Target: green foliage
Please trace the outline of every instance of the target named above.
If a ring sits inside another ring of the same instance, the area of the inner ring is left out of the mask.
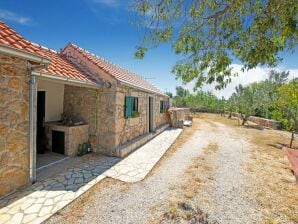
[[[189,90],[182,88],[184,87],[178,86],[176,88],[176,95],[182,97],[189,95],[190,95],[190,94]]]
[[[131,117],[132,118],[136,118],[140,116],[140,112],[136,111],[133,111]]]
[[[174,106],[179,107],[188,107],[192,109],[200,109],[205,108],[203,109],[218,110],[223,110],[224,108],[225,103],[224,99],[218,99],[215,95],[210,92],[208,92],[198,91],[192,94],[187,90],[180,86],[176,88],[176,96],[174,97],[173,102]]]
[[[281,0],[283,1],[271,0],[266,1],[260,0],[236,0],[232,1],[226,0],[204,0],[198,1],[192,0],[188,1],[182,0],[143,0],[145,1],[134,0],[133,9],[136,13],[137,19],[137,26],[142,28],[144,32],[144,37],[134,56],[142,59],[149,48],[156,47],[164,42],[171,42],[173,50],[178,54],[182,56],[182,60],[178,61],[172,69],[177,78],[181,78],[185,82],[189,82],[195,79],[196,87],[200,87],[205,83],[211,83],[215,82],[217,89],[223,88],[230,82],[232,73],[231,64],[234,57],[243,63],[243,70],[247,69],[251,69],[259,65],[275,66],[281,60],[279,53],[286,50],[294,51],[298,37],[297,23],[298,5],[298,0]]]
[[[169,96],[171,98],[173,98],[173,96],[172,92],[165,92],[165,94]]]
[[[281,122],[286,130],[298,130],[298,79],[287,83],[289,72],[284,72],[270,71],[269,76],[267,80],[245,86],[240,85],[236,87],[235,91],[228,100],[226,105],[229,111],[233,111],[241,113],[243,118],[243,124],[248,117],[252,115],[276,120]]]
[[[240,84],[240,85],[236,87],[235,92],[230,99],[231,103],[237,110],[237,112],[241,113],[243,120],[243,124],[244,124],[249,116],[254,115],[259,111],[263,104],[262,102],[264,98],[263,97],[263,92],[262,83],[253,83],[245,87]],[[232,104],[235,103],[235,105]]]
[[[288,125],[291,130],[295,130],[298,131],[298,80],[295,80],[279,87],[278,92],[279,98],[277,102],[277,104],[286,117],[288,121]]]

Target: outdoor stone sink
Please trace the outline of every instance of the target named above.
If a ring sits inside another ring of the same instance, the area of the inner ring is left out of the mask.
[[[63,132],[65,137],[64,138],[64,145],[65,155],[70,156],[76,156],[79,144],[83,144],[84,142],[88,142],[89,138],[89,126],[88,124],[74,125],[69,126],[64,124],[61,122],[49,122],[45,124],[46,133],[47,147],[49,151],[52,151],[52,132],[55,131]]]
[[[83,123],[84,122],[77,124],[75,123],[71,124],[64,124],[63,122],[59,121],[55,122],[50,122],[59,126],[74,127],[76,126],[87,125]]]

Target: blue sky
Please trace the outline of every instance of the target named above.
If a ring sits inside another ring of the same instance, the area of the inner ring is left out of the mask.
[[[152,82],[163,91],[167,90],[175,93],[175,86],[183,84],[180,80],[175,80],[175,76],[171,73],[171,69],[178,58],[172,51],[169,45],[165,44],[158,48],[150,51],[143,60],[137,60],[133,58],[135,48],[142,36],[131,23],[133,16],[129,6],[130,0],[76,0],[44,1],[38,0],[2,0],[0,3],[0,18],[27,39],[58,51],[70,42],[109,60],[114,63],[133,71],[147,78],[154,78],[147,80]],[[262,80],[268,70],[267,68],[257,68],[247,73],[239,75],[227,89],[219,92],[214,93],[219,96],[226,96],[230,95],[236,83],[240,82],[244,84],[254,81]],[[290,69],[291,75],[298,76],[298,51],[293,54],[288,53],[284,54],[284,61],[278,67],[279,70]],[[235,69],[237,70],[239,66],[239,62],[235,61]],[[212,90],[212,86],[207,86],[203,88],[207,90]],[[192,82],[185,87],[192,88],[193,84]]]

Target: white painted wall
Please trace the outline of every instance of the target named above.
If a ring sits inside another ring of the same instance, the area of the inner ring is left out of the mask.
[[[64,90],[64,84],[54,82],[42,79],[38,79],[37,86],[37,90],[40,91],[46,91],[46,96],[45,117],[45,122],[61,120],[60,119],[63,112],[63,108]]]

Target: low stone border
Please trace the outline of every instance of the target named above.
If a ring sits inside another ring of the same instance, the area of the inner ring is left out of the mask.
[[[155,132],[153,132],[147,133],[132,140],[120,146],[116,149],[116,153],[117,157],[123,158],[141,146],[161,133],[169,127],[169,124],[167,124],[155,130]]]

